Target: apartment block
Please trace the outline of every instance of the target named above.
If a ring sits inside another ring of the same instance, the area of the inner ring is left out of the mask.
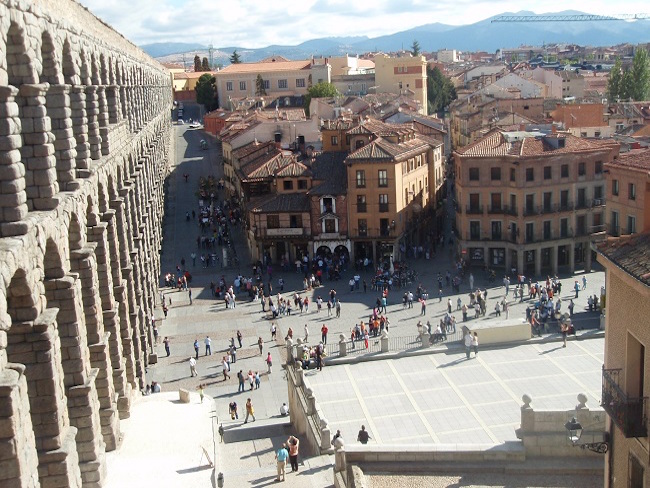
[[[427,76],[426,69],[427,63],[423,55],[414,57],[409,54],[397,57],[390,57],[383,54],[379,54],[374,58],[375,66],[375,89],[376,93],[394,93],[407,94],[420,103],[420,113],[427,115],[428,98],[427,100]]]

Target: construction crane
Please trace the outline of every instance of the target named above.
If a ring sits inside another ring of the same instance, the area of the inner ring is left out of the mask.
[[[605,15],[575,14],[573,15],[504,15],[498,16],[491,20],[491,23],[500,22],[576,22],[599,21],[625,21],[646,20],[650,19],[650,14],[639,13],[637,14]]]

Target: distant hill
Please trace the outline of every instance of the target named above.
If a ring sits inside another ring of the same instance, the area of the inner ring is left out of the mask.
[[[153,43],[140,46],[140,48],[152,57],[156,58],[166,56],[172,54],[185,53],[197,50],[207,49],[207,47],[201,44],[193,43],[166,42],[162,43]]]
[[[650,42],[650,19],[633,22],[616,21],[562,22],[496,23],[491,23],[493,17],[470,25],[455,26],[438,23],[424,25],[389,35],[374,38],[362,37],[333,37],[310,40],[295,46],[283,46],[277,45],[256,49],[233,47],[218,48],[214,54],[214,61],[226,65],[231,54],[236,49],[244,62],[254,62],[273,55],[280,55],[290,59],[304,59],[314,56],[354,55],[372,51],[383,51],[387,52],[410,48],[414,40],[418,41],[422,51],[435,51],[445,48],[467,51],[484,51],[493,52],[501,48],[511,48],[523,45],[539,45],[551,43],[573,43],[581,45],[607,46],[625,43],[636,44]],[[164,62],[172,62],[174,57],[166,54],[186,52],[200,49],[207,50],[205,46],[176,43],[159,43],[141,47],[153,57],[165,56]],[[562,11],[554,15],[578,15],[584,13],[575,11]],[[515,15],[536,15],[531,12],[521,11]],[[513,13],[504,13],[498,15],[513,15]],[[153,54],[156,48],[157,52],[165,54]]]

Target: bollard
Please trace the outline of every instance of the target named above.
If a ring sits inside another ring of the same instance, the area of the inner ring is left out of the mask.
[[[339,357],[345,357],[347,354],[347,341],[345,335],[341,334],[339,336]]]
[[[217,478],[217,486],[220,488],[222,488],[224,485],[224,476],[222,472],[219,472]]]
[[[381,346],[381,352],[384,353],[389,351],[389,344],[388,333],[385,329],[381,334],[381,340],[380,338]]]

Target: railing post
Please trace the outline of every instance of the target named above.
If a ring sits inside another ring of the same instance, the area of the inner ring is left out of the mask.
[[[347,343],[346,338],[344,334],[340,334],[339,337],[339,357],[343,357],[347,356]]]
[[[328,424],[327,420],[325,418],[321,418],[320,421],[321,439],[321,443],[320,447],[321,451],[326,451],[330,449],[331,435],[331,431]]]
[[[423,331],[420,336],[421,342],[421,348],[429,348],[430,346],[430,340],[429,342],[430,335],[427,331]]]
[[[381,346],[381,352],[384,353],[389,351],[389,342],[388,333],[385,329],[381,334],[381,340],[380,338]]]

